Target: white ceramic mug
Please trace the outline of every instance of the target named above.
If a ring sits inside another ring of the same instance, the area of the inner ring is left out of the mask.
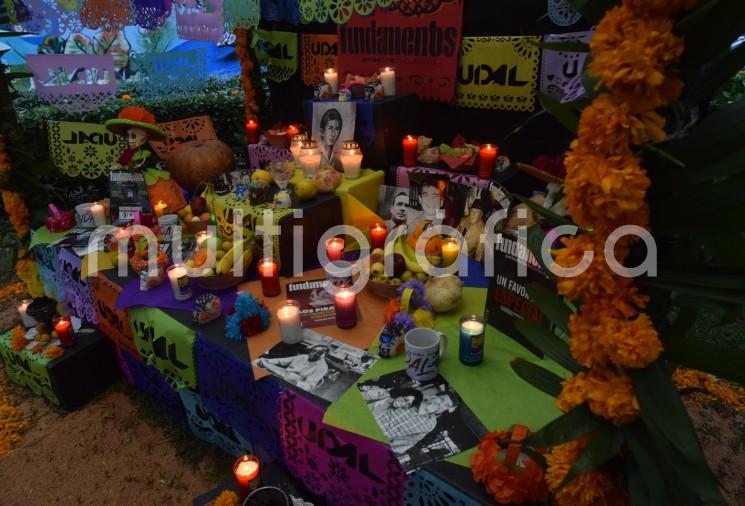
[[[158,218],[158,223],[161,230],[162,240],[166,243],[171,242],[173,235],[173,229],[178,223],[178,216],[174,214],[169,214]]]
[[[84,228],[95,228],[96,226],[93,215],[90,209],[94,203],[82,203],[75,207],[77,217],[78,225]]]
[[[406,333],[404,340],[407,366],[406,372],[412,380],[419,381],[427,381],[435,378],[438,373],[439,362],[445,353],[447,348],[447,336],[440,332],[427,328],[415,328]]]

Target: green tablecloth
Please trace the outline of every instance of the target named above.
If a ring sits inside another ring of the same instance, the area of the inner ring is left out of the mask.
[[[38,229],[34,231],[29,247],[30,249],[38,245],[44,245],[53,243],[65,237],[70,231],[70,230],[63,232],[58,232],[56,233],[48,231],[47,226],[43,226]]]
[[[436,323],[437,329],[445,333],[449,338],[447,354],[441,363],[440,372],[489,430],[499,430],[520,422],[535,431],[557,416],[559,412],[555,407],[553,398],[529,385],[514,373],[509,364],[515,358],[522,358],[539,364],[565,377],[569,374],[552,361],[539,359],[516,342],[490,326],[487,327],[484,361],[481,365],[474,367],[465,366],[458,360],[459,318],[464,314],[483,314],[486,289],[478,288],[465,288],[461,306],[446,314],[438,316]],[[324,416],[325,423],[380,441],[387,442],[356,386],[352,386],[340,399],[329,407]],[[359,381],[383,375],[405,368],[405,358],[401,355],[390,359],[380,359]],[[468,458],[473,451],[471,449],[446,460],[468,467]],[[371,348],[372,353],[377,352],[377,345]]]
[[[47,365],[51,361],[42,353],[35,353],[26,349],[15,351],[12,347],[12,329],[0,335],[0,354],[5,366],[5,371],[9,378],[16,383],[29,388],[38,395],[42,395],[55,404],[59,405],[59,400],[54,390]]]

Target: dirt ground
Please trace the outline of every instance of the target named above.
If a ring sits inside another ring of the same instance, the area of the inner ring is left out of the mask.
[[[188,505],[196,497],[232,478],[231,458],[215,447],[201,441],[184,428],[175,425],[159,410],[158,406],[122,380],[79,410],[69,413],[57,408],[46,400],[8,381],[3,371],[0,378],[11,397],[18,400],[21,409],[31,425],[20,444],[11,454],[0,460],[0,504],[7,506],[23,506],[47,504],[76,505]]]

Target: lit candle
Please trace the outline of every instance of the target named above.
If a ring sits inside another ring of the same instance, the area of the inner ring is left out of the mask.
[[[485,325],[485,320],[477,315],[469,315],[461,318],[460,323],[460,341],[459,358],[461,362],[467,365],[479,365],[483,360]]]
[[[172,265],[167,270],[167,274],[173,291],[174,297],[177,301],[181,301],[188,300],[192,295],[192,291],[186,267],[182,265]]]
[[[457,240],[453,238],[447,238],[442,241],[441,246],[441,250],[442,262],[443,268],[448,266],[457,260],[460,250],[459,244]]]
[[[479,156],[479,163],[478,176],[483,179],[491,179],[494,173],[496,164],[496,159],[499,151],[498,147],[491,144],[486,144],[481,146]]]
[[[258,458],[252,455],[244,455],[236,460],[233,467],[233,471],[240,488],[241,496],[247,496],[250,489],[258,487],[258,480],[260,468],[260,464]]]
[[[263,295],[266,297],[272,297],[281,294],[281,287],[279,281],[278,266],[273,258],[262,258],[257,265],[261,283]]]
[[[33,299],[23,299],[17,309],[20,316],[25,327],[30,328],[34,326],[38,323],[34,318],[27,314],[27,310],[29,305],[33,302]]]
[[[376,223],[370,226],[370,230],[371,244],[373,249],[378,248],[384,248],[385,244],[385,240],[387,235],[387,229],[385,225],[380,223]]]
[[[258,139],[259,129],[259,125],[257,121],[251,118],[245,125],[246,130],[247,144],[253,144],[257,143]]]
[[[298,161],[303,167],[303,173],[306,178],[313,178],[319,169],[321,158],[321,154],[317,148],[317,145],[315,141],[309,141],[302,144]]]
[[[167,203],[163,202],[164,201],[160,201],[154,206],[154,210],[156,217],[160,218],[161,217],[165,214],[167,213],[168,208]]]
[[[90,207],[90,211],[96,226],[101,226],[106,224],[106,218],[104,206],[100,202],[96,202]]]
[[[394,96],[396,93],[396,78],[395,69],[392,67],[385,67],[379,70],[380,80],[383,87],[384,96]]]
[[[354,327],[357,322],[356,299],[356,294],[350,290],[346,289],[343,289],[335,294],[335,301],[336,323],[339,328],[345,329]]]
[[[307,140],[307,134],[296,134],[291,137],[290,150],[296,163],[299,163],[299,158],[302,146]]]
[[[61,316],[54,325],[54,329],[56,332],[62,346],[65,347],[71,346],[75,344],[75,339],[73,333],[71,320],[65,316]]]
[[[337,71],[333,68],[329,68],[324,71],[324,79],[331,87],[331,93],[334,94],[338,93],[338,75]]]
[[[290,344],[295,344],[302,340],[302,330],[300,314],[300,306],[298,302],[293,300],[286,300],[276,313],[280,326],[280,330],[283,342]]]
[[[357,142],[353,141],[344,141],[342,149],[340,153],[340,160],[344,170],[344,174],[347,179],[355,179],[359,177],[361,168],[361,163],[363,156]]]
[[[210,232],[206,230],[204,230],[196,233],[194,237],[197,244],[200,248],[202,244],[212,236]]]
[[[417,136],[407,135],[403,140],[403,162],[405,166],[410,167],[416,165],[417,161],[417,153],[418,141]]]
[[[292,124],[287,127],[287,134],[291,137],[300,134],[300,130],[298,126],[294,124]]]
[[[339,237],[335,237],[330,239],[326,243],[326,252],[330,263],[342,260],[342,256],[345,248],[345,240]]]

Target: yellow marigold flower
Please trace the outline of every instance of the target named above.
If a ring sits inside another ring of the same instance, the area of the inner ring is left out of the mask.
[[[9,220],[20,238],[25,237],[29,231],[29,214],[28,209],[22,197],[19,193],[6,190],[2,190],[2,195],[3,205],[6,212],[9,216]]]
[[[586,400],[591,411],[595,414],[611,421],[616,425],[624,425],[637,419],[640,415],[640,408],[630,378],[624,373],[618,373],[608,369],[593,369],[586,374]]]
[[[622,506],[628,504],[629,500],[625,488],[615,481],[606,472],[596,469],[582,474],[562,487],[561,484],[577,458],[586,444],[586,438],[553,447],[546,456],[548,467],[545,477],[549,488],[553,493],[556,503],[560,506]]]
[[[599,153],[618,154],[628,152],[630,144],[638,145],[649,141],[660,142],[664,140],[666,136],[664,129],[665,119],[655,111],[651,110],[636,112],[632,111],[630,104],[606,93],[599,96],[587,107],[582,112],[579,123],[578,136],[586,146]]]
[[[559,410],[563,412],[568,412],[585,401],[585,393],[586,389],[584,373],[580,373],[567,379],[562,382],[562,390],[556,400],[556,405]]]
[[[589,68],[590,74],[600,78],[598,86],[604,85],[616,95],[635,96],[656,102],[655,107],[668,103],[673,97],[666,96],[672,91],[666,75],[667,67],[679,59],[683,50],[683,39],[672,34],[673,23],[670,19],[645,15],[633,11],[625,5],[610,10],[600,22],[590,43],[592,59]]]
[[[647,14],[664,17],[669,17],[678,13],[690,10],[698,4],[698,0],[624,0],[623,5],[632,11],[641,15]]]
[[[619,367],[634,368],[644,368],[656,360],[662,351],[662,344],[654,327],[648,316],[643,314],[632,320],[624,320],[612,318],[606,318],[602,321],[604,326],[599,337],[605,344],[605,348],[608,352],[612,362]]]
[[[589,151],[575,140],[565,160],[567,175],[565,180],[566,202],[568,210],[574,221],[582,228],[591,229],[600,224],[610,231],[618,226],[631,224],[645,227],[648,222],[648,210],[644,201],[646,190],[650,185],[650,181],[646,173],[640,166],[637,159],[630,153],[608,156],[604,156]]]
[[[230,490],[223,490],[214,502],[214,506],[236,506],[240,503],[240,499],[236,493]]]

